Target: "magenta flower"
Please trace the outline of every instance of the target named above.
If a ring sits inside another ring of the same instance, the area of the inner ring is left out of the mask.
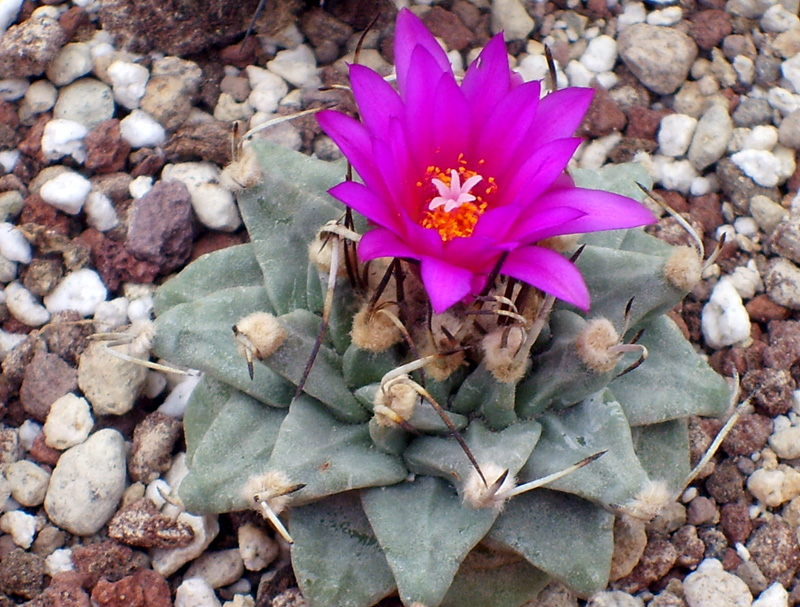
[[[331,110],[318,114],[320,126],[335,141],[364,182],[344,182],[329,190],[332,195],[367,218],[373,227],[362,238],[357,252],[363,261],[381,257],[398,257],[419,260],[421,277],[435,312],[441,313],[454,304],[481,291],[498,260],[506,255],[500,271],[585,310],[589,308],[589,293],[577,268],[559,252],[536,244],[552,236],[641,226],[655,221],[651,213],[637,201],[615,194],[576,187],[564,170],[581,141],[573,136],[592,100],[592,89],[568,88],[540,97],[540,82],[524,83],[510,71],[502,34],[495,35],[468,69],[459,87],[444,51],[417,17],[405,8],[398,16],[394,41],[398,92],[377,73],[360,65],[349,66],[351,83],[362,121]]]

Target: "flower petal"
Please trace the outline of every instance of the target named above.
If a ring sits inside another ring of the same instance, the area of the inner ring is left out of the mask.
[[[390,202],[377,196],[372,190],[364,185],[354,181],[345,181],[328,190],[330,194],[349,207],[361,214],[373,223],[395,231],[399,230],[400,215]]]
[[[573,233],[572,228],[574,222],[586,216],[586,212],[570,207],[546,208],[531,214],[523,220],[515,222],[507,238],[511,239],[524,245],[555,236]]]
[[[594,94],[593,89],[575,87],[571,87],[551,92],[541,99],[538,107],[536,119],[526,134],[526,140],[542,144],[552,140],[572,137],[580,125],[588,109]]]
[[[439,259],[424,256],[421,260],[421,274],[424,286],[429,296],[434,312],[438,314],[443,312],[456,303],[471,294],[473,275],[471,271],[454,266]]]
[[[583,310],[588,312],[590,301],[589,292],[577,267],[571,262],[560,254],[550,249],[533,246],[519,248],[510,252],[503,265],[500,273],[514,277]]]
[[[445,52],[421,20],[408,9],[402,9],[398,15],[396,24],[394,50],[397,79],[399,91],[404,91],[408,84],[409,72],[414,66],[414,52],[419,47],[425,48],[434,61],[434,72],[430,72],[430,77],[436,76],[436,81],[441,73],[448,73],[452,75],[452,68]]]
[[[574,153],[582,141],[576,137],[551,141],[536,148],[527,158],[514,174],[508,176],[508,184],[503,189],[503,196],[507,201],[525,206],[551,187],[555,180],[563,173]]]
[[[373,135],[384,138],[388,136],[388,127],[390,121],[403,115],[405,108],[397,92],[375,71],[360,65],[350,65],[350,81],[362,120]]]
[[[420,258],[407,244],[399,239],[396,234],[388,230],[381,228],[373,228],[364,234],[361,239],[358,246],[358,253],[359,257],[362,261],[366,261],[382,257],[401,257],[415,259]]]
[[[570,231],[565,233],[582,233],[616,229],[630,228],[655,223],[656,219],[644,205],[632,199],[610,192],[573,187],[575,188],[559,188],[544,194],[535,201],[535,209],[567,207],[583,211],[585,215],[570,222]]]
[[[494,106],[508,93],[510,86],[510,73],[507,52],[502,32],[493,37],[485,46],[478,57],[472,63],[467,70],[462,83],[461,88],[470,104],[475,118],[488,115]]]

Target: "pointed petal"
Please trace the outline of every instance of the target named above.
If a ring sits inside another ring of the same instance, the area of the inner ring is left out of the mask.
[[[452,68],[445,52],[421,20],[408,9],[402,9],[398,15],[396,24],[394,49],[398,88],[402,93],[408,84],[409,72],[414,64],[413,54],[417,48],[424,48],[434,61],[434,69],[438,72],[436,81],[440,73],[452,73]]]
[[[579,271],[575,265],[560,254],[550,249],[533,246],[517,248],[509,254],[501,270],[502,274],[512,276],[585,311],[589,310],[590,298],[588,290]]]
[[[391,202],[380,198],[370,189],[364,185],[354,181],[345,181],[328,190],[330,194],[374,223],[398,232],[401,216],[393,206]]]
[[[400,257],[418,259],[419,257],[409,246],[402,241],[393,233],[382,228],[374,228],[365,233],[360,240],[358,247],[358,253],[359,257],[362,261],[366,261],[382,257]]]
[[[492,108],[508,93],[510,86],[510,71],[505,43],[502,33],[493,37],[486,45],[478,57],[468,68],[462,83],[461,87],[472,108],[475,117],[488,115]]]
[[[473,278],[473,273],[468,270],[454,266],[436,258],[424,257],[421,260],[421,276],[435,313],[441,313],[462,299],[470,295]]]
[[[543,239],[555,236],[574,233],[572,229],[574,222],[586,216],[586,212],[570,207],[563,207],[559,208],[548,208],[532,214],[523,220],[516,222],[508,237],[522,244],[530,244]]]
[[[397,92],[377,73],[370,69],[360,65],[350,65],[350,80],[353,91],[362,119],[372,134],[382,138],[387,138],[390,120],[402,116],[405,108]]]
[[[550,93],[541,99],[538,107],[536,120],[526,134],[532,141],[542,144],[552,140],[572,137],[580,125],[588,109],[594,94],[593,89],[574,87],[570,87]]]
[[[556,179],[563,173],[574,153],[582,141],[577,138],[566,138],[552,141],[536,148],[513,174],[507,176],[509,180],[508,184],[503,189],[502,194],[505,200],[524,207],[534,200],[541,194],[550,188]]]
[[[380,196],[388,196],[388,189],[379,166],[374,162],[372,139],[369,132],[364,125],[351,117],[336,111],[326,110],[317,114],[317,120],[321,127],[334,141],[359,175],[369,187],[375,189]]]
[[[571,221],[571,231],[566,233],[582,233],[616,229],[630,228],[655,223],[656,219],[650,211],[642,204],[632,199],[613,193],[603,191],[580,188],[558,188],[542,195],[535,203],[536,209],[567,207],[583,211],[585,216]]]

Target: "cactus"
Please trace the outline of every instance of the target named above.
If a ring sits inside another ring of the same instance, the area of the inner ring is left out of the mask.
[[[336,235],[320,241],[319,229],[342,216],[343,208],[326,193],[343,179],[345,167],[260,143],[251,147],[264,171],[264,181],[240,195],[240,207],[251,242],[202,256],[157,291],[155,352],[160,357],[204,372],[184,416],[189,472],[179,490],[186,509],[196,513],[218,513],[252,508],[254,494],[283,515],[292,539],[291,556],[298,584],[312,607],[367,607],[396,592],[404,605],[513,607],[526,602],[553,577],[584,597],[606,586],[613,552],[613,519],[655,481],[678,492],[689,472],[687,416],[721,416],[729,401],[728,384],[705,364],[665,313],[681,300],[698,276],[685,249],[672,247],[636,229],[584,234],[577,263],[593,300],[590,313],[559,300],[548,315],[541,314],[542,298],[534,289],[525,294],[506,277],[497,277],[488,293],[514,299],[519,313],[472,315],[478,304],[460,303],[431,319],[412,310],[424,292],[411,264],[403,261],[405,312],[393,278],[382,297],[416,344],[416,352],[386,314],[363,314],[386,267],[348,262],[363,280],[354,285],[342,271],[336,278],[330,309],[325,311],[329,268],[320,269],[320,249],[350,255]],[[572,171],[577,186],[600,188],[642,199],[638,185],[650,181],[640,166],[624,164],[599,171]],[[586,465],[539,488],[514,494],[514,488],[589,460]],[[636,369],[620,375],[640,354],[619,347],[638,333],[650,356]],[[325,313],[329,322],[308,371]],[[524,344],[537,320],[542,327],[534,343]],[[367,323],[366,336],[355,337],[355,324]],[[482,309],[498,311],[502,304],[488,302]],[[424,365],[408,363],[430,354]]]

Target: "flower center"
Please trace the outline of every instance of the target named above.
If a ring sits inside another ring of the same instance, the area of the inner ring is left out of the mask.
[[[495,192],[497,187],[492,176],[485,180],[483,176],[472,170],[466,168],[466,163],[460,155],[458,168],[443,170],[433,165],[427,168],[424,180],[416,183],[424,192],[424,199],[430,199],[419,224],[423,227],[436,230],[444,242],[459,237],[469,237],[474,230],[478,220],[488,207],[484,197]]]

